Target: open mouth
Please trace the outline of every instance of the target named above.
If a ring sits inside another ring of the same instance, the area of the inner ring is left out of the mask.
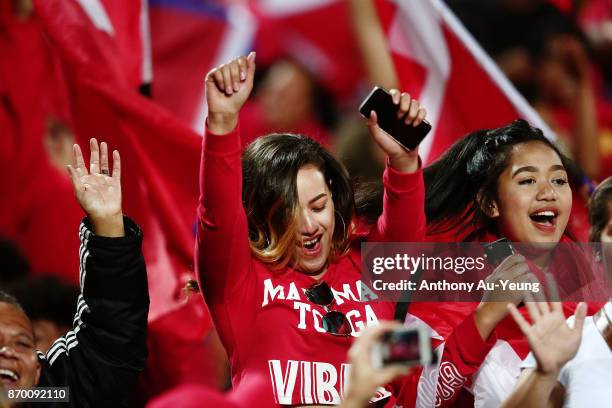
[[[532,221],[535,225],[541,229],[549,230],[555,228],[557,220],[558,215],[558,211],[554,209],[547,209],[545,210],[539,210],[533,213],[529,216]]]
[[[304,240],[302,245],[306,252],[317,252],[320,247],[320,242],[322,238],[322,235],[318,235],[318,236],[309,240],[305,241]]]
[[[4,383],[7,386],[11,386],[15,385],[18,381],[19,380],[19,376],[17,372],[8,369],[2,368],[0,368],[0,382]]]

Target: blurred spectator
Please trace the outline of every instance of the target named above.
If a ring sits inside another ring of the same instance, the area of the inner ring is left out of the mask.
[[[12,0],[14,13],[20,19],[26,19],[32,14],[33,10],[33,5],[32,0]]]
[[[2,272],[0,275],[0,289],[18,280],[26,277],[30,272],[30,266],[27,260],[14,242],[6,238],[0,237],[0,264],[2,267]]]
[[[69,331],[72,326],[74,314],[74,309],[76,305],[79,291],[76,287],[62,282],[57,277],[49,276],[44,276],[20,281],[12,287],[11,292],[19,301],[32,323],[35,339],[36,349],[44,352],[48,350],[54,341]]]
[[[317,81],[315,76],[297,61],[290,59],[282,59],[272,64],[261,77],[255,92],[255,98],[247,104],[241,114],[242,143],[243,147],[258,137],[266,134],[288,132],[305,134],[328,147],[332,144],[330,131],[336,126],[337,114],[332,95]]]
[[[589,40],[593,53],[593,57],[601,69],[603,76],[603,84],[602,89],[604,97],[607,101],[612,101],[612,0],[588,0],[590,1],[584,2],[579,14],[579,23]]]
[[[447,2],[476,38],[493,57],[506,74],[557,133],[564,144],[588,177],[601,180],[612,172],[612,149],[604,147],[612,142],[609,129],[612,124],[612,110],[608,109],[604,100],[598,100],[594,69],[589,60],[589,47],[587,39],[571,16],[559,10],[556,5],[544,0],[527,1],[523,0],[460,0]]]
[[[363,126],[363,118],[351,118],[343,121],[337,133],[336,154],[346,168],[353,179],[360,181],[367,181],[380,182],[384,170],[385,162],[385,154],[371,139],[367,131]]]
[[[43,140],[44,146],[51,162],[60,172],[64,173],[66,166],[71,163],[72,147],[75,142],[74,135],[68,126],[60,120],[54,117],[50,117],[47,121],[46,131]]]
[[[168,393],[172,394],[171,390],[178,387],[182,390],[184,386],[209,390],[224,390],[229,388],[230,378],[227,356],[215,330],[210,330],[203,339],[193,339],[176,329],[176,325],[171,321],[176,317],[170,314],[160,318],[149,324],[148,331],[147,345],[149,352],[145,370],[140,377],[138,389],[132,397],[132,405],[142,406],[149,400]],[[193,325],[200,324],[194,321]]]

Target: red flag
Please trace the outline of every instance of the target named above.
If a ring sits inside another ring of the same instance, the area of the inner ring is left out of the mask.
[[[228,21],[226,9],[206,7],[197,10],[185,9],[164,2],[152,1],[150,10],[152,43],[154,44],[153,55],[155,80],[153,94],[153,98],[176,115],[183,123],[193,127],[196,132],[202,132],[204,119],[199,117],[198,108],[204,99],[204,76],[214,65],[219,64],[219,55],[226,44],[226,38],[233,29]],[[242,52],[236,50],[235,56]]]
[[[259,22],[256,44],[258,63],[266,65],[281,57],[294,59],[302,65],[339,99],[346,100],[354,96],[360,82],[364,76],[362,61],[351,27],[347,2],[336,0],[294,0],[290,1],[268,0],[254,1],[254,10]]]
[[[34,2],[42,29],[59,55],[70,92],[70,104],[77,136],[82,146],[91,137],[107,141],[112,149],[121,150],[125,171],[123,180],[124,212],[136,220],[144,231],[143,251],[147,262],[151,299],[150,321],[155,319],[181,306],[180,291],[187,276],[192,276],[194,239],[193,227],[197,193],[197,182],[201,139],[164,110],[137,93],[126,78],[115,54],[116,48],[108,46],[108,35],[95,27],[75,0],[44,0]],[[205,310],[195,313],[200,319],[194,319],[192,327],[199,330],[207,322]]]
[[[0,7],[0,93],[0,186],[0,235],[14,241],[29,261],[33,273],[51,273],[78,284],[78,243],[77,229],[82,213],[74,198],[68,178],[50,162],[43,144],[51,119],[70,124],[70,115],[66,100],[67,96],[57,57],[50,49],[34,18],[20,20],[14,16],[11,2],[1,2]]]
[[[169,109],[185,123],[197,132],[202,133],[207,109],[204,96],[204,76],[211,69],[239,55],[244,55],[252,49],[257,22],[249,8],[241,2],[224,6],[218,2],[197,2],[186,0],[150,0],[151,34],[152,38],[155,82],[154,87],[154,99]]]
[[[113,63],[116,64],[129,84],[136,90],[143,83],[151,82],[152,77],[148,9],[148,2],[144,0],[134,0],[127,2],[119,2],[111,0],[76,0],[97,29],[99,37],[106,37],[104,46],[113,50]]]

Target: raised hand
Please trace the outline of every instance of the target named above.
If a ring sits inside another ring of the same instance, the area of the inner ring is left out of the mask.
[[[411,151],[405,149],[383,130],[378,126],[376,112],[372,111],[367,123],[371,136],[375,142],[387,155],[389,159],[389,164],[398,171],[409,173],[415,172],[418,168],[418,148]],[[418,101],[411,98],[409,94],[401,92],[395,89],[389,90],[394,102],[398,107],[397,118],[404,118],[405,124],[411,124],[416,127],[425,119],[426,115],[425,109],[421,107]]]
[[[526,337],[538,365],[537,369],[543,374],[557,374],[561,367],[575,356],[581,341],[583,325],[586,314],[586,305],[580,302],[575,312],[575,323],[573,328],[568,327],[560,302],[526,302],[533,324],[529,324],[513,304],[509,304],[508,308],[512,316]]]
[[[236,127],[238,120],[238,113],[248,98],[252,90],[255,71],[255,53],[251,52],[247,57],[242,56],[211,70],[206,77],[206,96],[208,108],[208,128],[214,133],[220,135],[225,134],[231,131]]]
[[[120,178],[121,174],[121,164],[119,152],[115,150],[113,154],[113,162],[112,175],[109,168],[108,147],[104,141],[99,147],[97,140],[92,138],[90,142],[90,166],[88,171],[80,148],[76,143],[73,147],[73,165],[68,165],[68,170],[75,194],[80,205],[92,222],[94,233],[101,236],[116,237],[124,235]]]

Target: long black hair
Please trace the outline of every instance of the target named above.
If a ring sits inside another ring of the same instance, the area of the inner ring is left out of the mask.
[[[545,137],[540,129],[533,127],[524,120],[520,119],[500,128],[474,131],[455,143],[437,161],[424,170],[424,177],[426,189],[425,204],[429,233],[434,234],[456,231],[457,235],[471,227],[472,231],[464,240],[471,240],[483,232],[497,233],[496,223],[487,214],[497,197],[498,179],[509,163],[512,148],[516,145],[529,142],[540,142],[554,150],[572,179],[575,167],[570,160],[560,152],[558,148]]]

